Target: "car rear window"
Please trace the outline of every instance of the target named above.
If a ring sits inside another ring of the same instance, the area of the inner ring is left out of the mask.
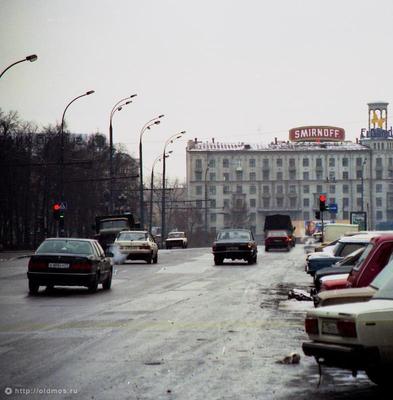
[[[91,246],[89,242],[85,241],[71,240],[60,239],[58,240],[47,240],[42,243],[37,249],[36,254],[51,253],[77,254],[91,255],[94,254]]]
[[[365,249],[363,253],[359,259],[356,263],[353,268],[354,271],[358,271],[360,268],[363,262],[367,257],[372,250],[374,246],[372,243],[369,243]]]
[[[287,236],[287,233],[284,231],[268,231],[267,236],[270,237],[283,237]]]
[[[144,232],[123,232],[119,234],[117,240],[122,241],[142,241],[147,240],[147,234]]]
[[[240,239],[251,240],[251,236],[250,232],[237,230],[232,230],[230,231],[223,231],[218,233],[217,239],[220,240],[235,240]]]

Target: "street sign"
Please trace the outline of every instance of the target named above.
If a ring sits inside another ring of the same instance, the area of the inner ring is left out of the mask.
[[[60,210],[64,211],[65,210],[67,209],[67,205],[68,206],[66,201],[62,201],[60,204]]]
[[[330,205],[329,203],[328,209],[330,213],[335,213],[335,215],[338,211],[338,207],[336,203],[331,203]]]

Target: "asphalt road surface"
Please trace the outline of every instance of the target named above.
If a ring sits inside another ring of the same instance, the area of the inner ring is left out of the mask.
[[[28,258],[18,259],[0,258],[0,398],[113,399],[234,399],[388,399],[361,373],[354,379],[349,372],[324,368],[320,386],[318,369],[314,360],[302,354],[301,345],[306,338],[303,327],[305,310],[313,304],[286,299],[290,288],[307,289],[312,280],[304,272],[304,246],[298,245],[290,252],[274,251],[267,253],[259,246],[258,264],[250,266],[242,262],[228,262],[221,266],[214,266],[210,248],[160,250],[158,265],[135,262],[117,265],[111,290],[89,294],[85,288],[56,288],[49,293],[42,289],[37,297],[28,296],[26,274]],[[300,364],[283,364],[278,362],[293,351],[301,355]]]

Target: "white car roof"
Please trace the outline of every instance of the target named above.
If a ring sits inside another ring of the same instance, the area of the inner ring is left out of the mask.
[[[368,243],[372,240],[371,239],[377,236],[379,236],[382,234],[379,232],[373,232],[375,233],[359,234],[351,236],[344,236],[338,240],[341,243]]]

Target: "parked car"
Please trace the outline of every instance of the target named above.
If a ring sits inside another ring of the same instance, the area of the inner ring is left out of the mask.
[[[306,267],[305,265],[306,272],[312,276],[319,270],[330,266],[341,260],[343,258],[357,249],[366,247],[370,242],[372,238],[376,236],[376,234],[369,233],[371,234],[364,234],[349,236],[345,236],[340,239],[339,240],[331,251],[327,251],[327,248],[324,248],[323,251],[308,255],[306,259]]]
[[[325,291],[319,293],[313,297],[315,306],[317,307],[356,302],[367,301],[391,278],[393,278],[393,260],[391,260],[378,274],[372,281],[369,286],[356,288],[349,288]]]
[[[31,257],[29,261],[27,274],[29,285],[29,292],[33,295],[37,294],[40,286],[45,286],[49,289],[55,286],[86,286],[92,293],[97,290],[98,284],[102,284],[103,289],[109,290],[111,286],[113,269],[111,261],[105,254],[97,240],[72,238],[48,238],[40,245]]]
[[[249,265],[257,262],[257,244],[251,231],[246,229],[225,229],[218,232],[216,239],[212,246],[212,250],[214,257],[214,261],[216,265],[222,265],[225,258],[230,260],[241,259],[247,261]]]
[[[361,287],[368,286],[377,274],[386,266],[393,256],[393,234],[386,234],[373,238],[356,264],[352,269],[347,278],[345,277],[324,281],[321,286],[321,290],[326,290],[339,289],[347,287]]]
[[[188,242],[187,238],[184,232],[174,231],[169,233],[167,238],[166,241],[166,249],[170,249],[174,247],[187,248]]]
[[[265,250],[267,253],[270,249],[277,248],[282,248],[288,251],[295,246],[294,242],[293,237],[288,235],[287,231],[283,230],[270,230],[265,232]]]
[[[120,254],[126,257],[126,260],[143,260],[150,264],[151,262],[156,263],[158,262],[158,246],[155,241],[153,237],[149,232],[145,231],[123,231],[118,234],[114,244],[118,247]]]
[[[370,379],[375,383],[381,385],[391,385],[391,373],[393,366],[393,281],[391,277],[369,301],[363,302],[321,307],[308,311],[305,320],[305,328],[310,340],[302,345],[304,353],[308,356],[313,356],[319,364],[351,370],[355,374],[360,370],[364,370]]]

